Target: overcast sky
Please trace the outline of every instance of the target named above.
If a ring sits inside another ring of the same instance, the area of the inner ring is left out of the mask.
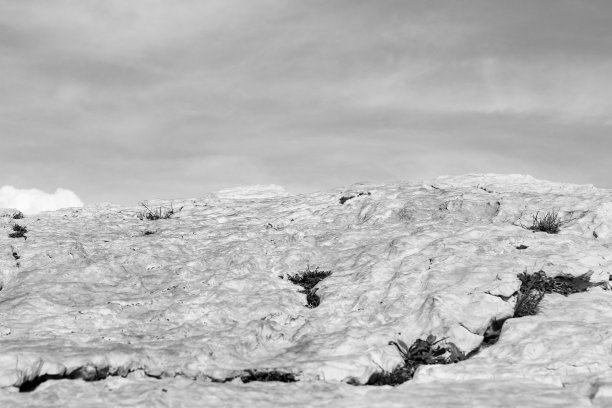
[[[200,197],[216,189],[249,184],[278,184],[293,192],[309,192],[363,181],[382,182],[417,180],[443,175],[473,172],[524,173],[540,178],[612,187],[612,1],[606,0],[460,0],[290,0],[0,0],[0,184],[53,191],[60,187],[74,191],[86,203],[109,201],[130,205],[149,198]]]

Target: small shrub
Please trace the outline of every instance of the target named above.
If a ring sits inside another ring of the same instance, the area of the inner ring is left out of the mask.
[[[24,218],[24,214],[20,211],[18,211],[14,213],[13,212],[12,217],[14,219],[22,219]]]
[[[459,350],[455,344],[450,342],[442,346],[436,345],[445,339],[436,340],[435,335],[430,335],[424,340],[418,339],[409,347],[401,340],[388,342],[391,345],[395,345],[404,361],[403,365],[398,367],[391,372],[374,373],[369,379],[366,385],[397,385],[412,379],[418,367],[422,365],[441,364],[453,364],[466,359],[465,354]]]
[[[554,278],[547,277],[544,271],[539,271],[530,275],[525,272],[518,275],[521,285],[519,289],[513,317],[516,318],[533,315],[537,314],[539,305],[545,294],[552,293],[557,293],[567,296],[570,294],[586,291],[589,287],[602,286],[607,289],[606,283],[591,283],[588,275],[583,275],[575,277],[558,276]],[[484,333],[483,346],[489,346],[495,344],[498,340],[503,326],[507,318],[498,320],[494,320]]]
[[[141,204],[145,209],[138,214],[138,218],[141,220],[145,219],[149,220],[170,219],[175,212],[172,206],[168,209],[161,206],[157,209],[151,210],[146,204],[142,203]]]
[[[332,271],[320,271],[318,266],[313,270],[311,270],[309,265],[307,268],[302,274],[290,275],[287,277],[292,283],[303,287],[304,289],[298,292],[307,294],[307,307],[314,308],[320,304],[320,298],[316,293],[316,289],[314,288],[319,282],[332,274]]]
[[[143,236],[146,236],[155,234],[155,232],[154,231],[146,230],[143,232]]]
[[[14,224],[12,228],[14,232],[7,235],[11,238],[19,238],[23,237],[24,239],[28,239],[25,235],[26,232],[27,234],[27,228],[23,226],[17,225],[19,224]]]
[[[514,247],[519,250],[523,250],[528,248],[528,246],[521,244],[521,245]]]
[[[562,221],[559,217],[559,213],[554,211],[549,211],[544,216],[540,217],[539,212],[533,216],[532,225],[526,228],[533,231],[538,231],[545,232],[551,234],[557,234],[560,230],[561,226],[570,221]]]
[[[514,317],[519,317],[537,314],[539,304],[546,293],[557,293],[566,296],[570,294],[582,292],[586,291],[590,287],[605,285],[605,283],[591,283],[588,275],[583,275],[576,277],[558,276],[553,278],[547,277],[545,272],[541,270],[530,275],[525,272],[518,275],[521,285],[518,294],[517,302],[515,306]]]

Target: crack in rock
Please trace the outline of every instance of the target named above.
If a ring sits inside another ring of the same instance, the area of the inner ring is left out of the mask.
[[[454,343],[448,343],[442,346],[433,347],[444,339],[436,341],[435,336],[430,335],[426,340],[417,339],[414,344],[409,347],[401,341],[388,343],[397,347],[404,360],[404,364],[397,367],[391,372],[382,371],[372,374],[365,385],[389,385],[396,386],[412,379],[418,367],[422,365],[435,364],[453,364],[470,358],[479,353],[483,348],[494,345],[499,339],[504,323],[510,318],[494,319],[484,332],[482,345],[467,355],[461,352]],[[530,275],[523,273],[517,276],[522,282],[519,291],[510,296],[487,294],[498,297],[505,301],[509,301],[512,297],[518,296],[513,318],[536,314],[538,305],[546,293],[558,293],[567,296],[573,293],[585,292],[589,287],[601,286],[601,283],[591,283],[589,274],[576,277],[558,276],[553,278],[547,277],[543,270]],[[363,385],[354,379],[350,379],[348,384],[355,385]]]
[[[127,377],[128,374],[136,370],[123,368],[123,367],[113,370],[109,367],[98,367],[91,365],[79,367],[72,371],[61,374],[44,374],[35,376],[27,379],[20,384],[15,384],[21,393],[33,392],[42,384],[51,380],[82,380],[87,382],[91,382],[104,380],[110,377]],[[209,381],[217,383],[224,383],[233,381],[239,378],[243,383],[258,382],[279,382],[290,383],[299,381],[296,377],[295,373],[273,369],[246,369],[236,375],[220,378],[205,376]],[[156,375],[143,371],[144,375],[150,378],[161,379],[165,376],[189,378],[195,380],[197,379],[179,372]]]
[[[397,349],[404,360],[404,364],[398,366],[391,372],[385,371],[373,373],[365,384],[361,384],[357,379],[351,379],[347,382],[351,385],[373,385],[375,386],[388,385],[396,386],[412,379],[416,371],[421,365],[444,364],[453,364],[466,359],[467,357],[454,343],[450,342],[440,345],[438,344],[447,338],[436,340],[435,336],[430,334],[425,340],[418,339],[410,346],[400,340],[389,342],[389,345],[394,345]]]
[[[556,293],[566,296],[575,293],[586,292],[590,287],[602,286],[606,287],[605,283],[591,283],[589,274],[581,275],[576,277],[568,276],[547,277],[545,272],[542,270],[532,274],[522,273],[517,276],[521,282],[521,286],[518,292],[509,297],[498,295],[494,295],[485,291],[488,295],[499,297],[505,301],[517,295],[517,300],[512,318],[518,318],[537,314],[538,306],[545,294]],[[472,354],[478,353],[483,346],[490,346],[495,344],[499,339],[504,324],[509,318],[493,320],[485,332],[482,346],[475,350]]]
[[[244,383],[255,382],[282,382],[287,383],[298,382],[294,373],[275,370],[258,370],[248,369],[243,371],[243,373],[239,375],[227,377],[222,379],[210,378],[214,382],[223,383],[232,381],[238,378]]]
[[[125,377],[128,373],[128,371],[120,370],[119,369],[112,372],[109,367],[98,367],[91,365],[79,367],[72,371],[62,374],[43,374],[30,378],[18,385],[19,392],[32,392],[40,385],[45,382],[51,380],[57,380],[68,379],[72,380],[77,379],[81,379],[89,382],[102,380],[112,376],[120,376]]]

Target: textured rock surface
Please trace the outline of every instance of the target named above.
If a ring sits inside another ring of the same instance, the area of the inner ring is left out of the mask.
[[[591,281],[608,283],[612,260],[612,191],[536,180],[528,176],[473,175],[394,185],[356,185],[346,190],[296,196],[275,187],[232,188],[200,199],[148,202],[151,208],[174,206],[172,218],[152,221],[137,217],[143,207],[125,208],[109,205],[55,211],[13,221],[10,210],[2,210],[0,318],[0,405],[91,406],[192,406],[194,401],[210,406],[511,406],[608,406],[612,401],[612,292],[597,288],[572,296],[546,295],[538,315],[506,320],[498,344],[480,349],[484,333],[493,320],[512,317],[519,283],[518,273],[543,270],[550,276],[591,274]],[[429,334],[447,338],[473,357],[455,365],[421,366],[413,380],[397,387],[355,387],[345,383],[353,377],[364,383],[374,371],[393,369],[402,359],[389,341],[399,339],[410,343]],[[322,303],[316,308],[305,308],[306,296],[286,278],[311,265],[333,272],[316,287]],[[294,373],[298,383],[215,383],[251,370],[272,369]],[[565,223],[557,235],[527,230],[534,214],[557,209]],[[45,375],[49,378],[31,393],[18,393],[19,387]],[[15,223],[27,227],[27,239],[7,237]],[[340,205],[340,197],[356,196]]]

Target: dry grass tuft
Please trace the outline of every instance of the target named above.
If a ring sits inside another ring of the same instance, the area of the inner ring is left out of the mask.
[[[145,209],[138,214],[138,218],[141,220],[145,219],[150,220],[169,219],[175,214],[175,210],[173,208],[171,203],[170,209],[165,208],[161,206],[157,209],[151,210],[146,204],[142,203],[141,204]]]
[[[315,286],[322,280],[333,274],[331,271],[320,271],[318,267],[312,269],[307,265],[307,269],[300,274],[293,275],[289,275],[288,278],[292,283],[303,287],[304,289],[299,292],[307,294],[307,307],[314,308],[320,304],[320,299],[316,292]]]
[[[562,226],[574,220],[574,219],[565,220],[561,220],[560,216],[558,211],[553,211],[548,212],[542,216],[540,216],[540,212],[537,212],[533,217],[532,221],[532,225],[527,227],[522,226],[528,230],[544,232],[551,234],[557,234]]]

